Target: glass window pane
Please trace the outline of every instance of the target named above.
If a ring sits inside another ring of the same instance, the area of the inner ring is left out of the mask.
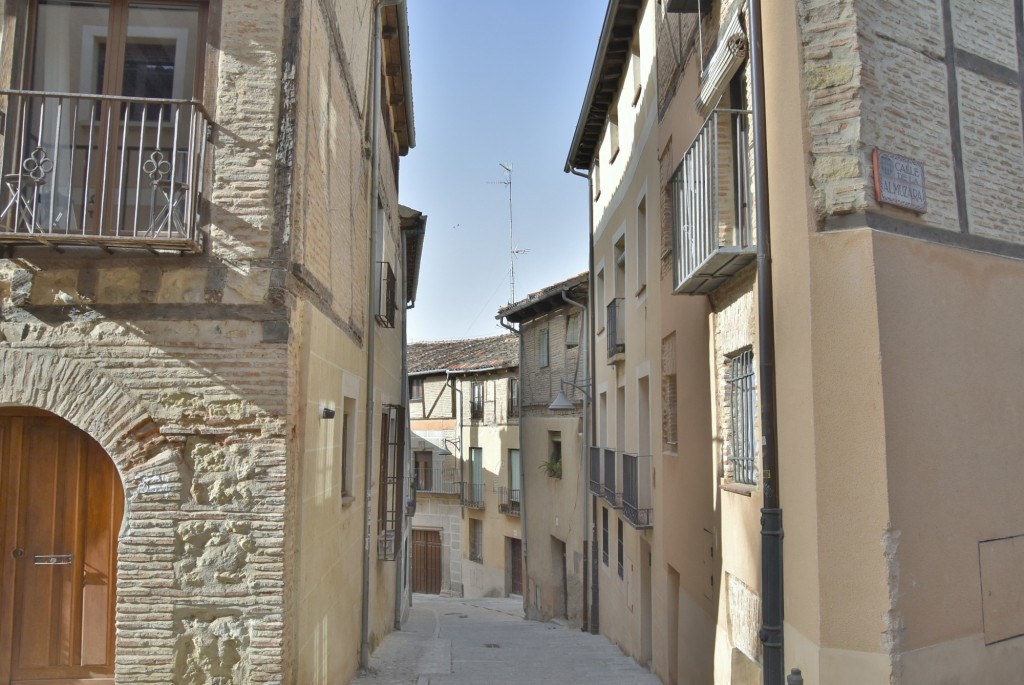
[[[127,96],[176,99],[191,99],[195,94],[195,78],[200,51],[199,40],[199,7],[194,5],[160,4],[129,4],[122,87],[122,94]]]
[[[31,87],[35,90],[94,94],[102,92],[109,18],[109,3],[100,1],[40,0],[37,18]]]

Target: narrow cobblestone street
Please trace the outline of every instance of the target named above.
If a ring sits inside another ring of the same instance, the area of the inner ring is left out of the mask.
[[[353,685],[395,685],[409,683],[419,685],[507,685],[551,682],[564,683],[657,685],[659,679],[640,666],[605,638],[553,623],[527,621],[522,616],[522,599],[513,597],[469,600],[415,594],[410,617],[403,629],[388,636],[371,657],[370,671],[352,681]]]

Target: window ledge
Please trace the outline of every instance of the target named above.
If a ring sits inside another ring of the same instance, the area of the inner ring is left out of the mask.
[[[647,286],[646,283],[638,287],[634,294],[634,297],[639,298],[646,292],[646,290]]]
[[[341,497],[341,503],[343,508],[347,508],[349,506],[355,501],[355,497],[351,495],[346,494]]]
[[[720,488],[725,491],[744,496],[751,497],[756,488],[754,485],[748,485],[724,480],[720,482]]]
[[[642,85],[638,85],[636,88],[635,93],[632,100],[631,106],[635,108],[640,99],[642,92]]]

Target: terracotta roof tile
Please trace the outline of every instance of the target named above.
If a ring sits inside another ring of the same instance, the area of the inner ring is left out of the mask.
[[[415,342],[408,345],[408,369],[410,374],[421,374],[433,371],[465,372],[496,368],[514,368],[518,366],[519,350],[518,337],[510,334],[491,337],[470,339]]]

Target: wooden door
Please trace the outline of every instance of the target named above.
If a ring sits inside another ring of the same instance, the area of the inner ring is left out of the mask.
[[[43,414],[0,415],[0,536],[3,542],[0,557],[0,685],[43,681],[47,685],[67,685],[80,682],[113,683],[117,537],[123,514],[123,489],[115,467],[99,445],[87,435],[59,418]]]
[[[413,529],[412,537],[413,592],[429,594],[439,594],[441,590],[441,535],[439,530],[423,530]]]
[[[510,590],[510,594],[518,595],[522,595],[522,545],[521,540],[514,538],[509,538]]]

